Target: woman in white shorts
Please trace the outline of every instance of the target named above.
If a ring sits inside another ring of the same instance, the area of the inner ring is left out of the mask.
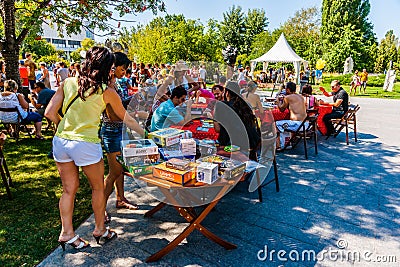
[[[100,138],[98,134],[100,122],[100,115],[107,105],[111,105],[117,116],[124,118],[128,127],[136,129],[138,133],[143,134],[143,131],[134,119],[126,114],[121,101],[116,91],[108,88],[110,72],[116,58],[108,48],[100,47],[93,47],[87,52],[86,59],[83,63],[79,77],[70,77],[65,80],[51,100],[45,112],[45,116],[58,125],[56,134],[53,140],[53,154],[62,181],[63,191],[59,204],[62,228],[59,238],[60,244],[65,251],[65,244],[69,244],[76,249],[81,249],[89,246],[89,242],[76,235],[73,226],[72,220],[75,196],[79,186],[79,166],[89,180],[92,190],[92,204],[95,220],[95,228],[92,234],[98,244],[101,238],[107,241],[117,236],[116,232],[105,227],[104,222],[105,203],[104,190],[104,164]],[[57,112],[61,107],[64,115],[62,119]]]

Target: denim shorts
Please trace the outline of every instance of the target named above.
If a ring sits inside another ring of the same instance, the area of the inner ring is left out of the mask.
[[[28,113],[27,117],[22,120],[23,123],[37,122],[41,122],[43,118],[39,113],[33,112],[28,112]]]
[[[123,123],[111,123],[103,122],[102,125],[100,132],[102,143],[106,152],[109,153],[120,152],[121,150],[120,146],[121,146],[122,135]]]

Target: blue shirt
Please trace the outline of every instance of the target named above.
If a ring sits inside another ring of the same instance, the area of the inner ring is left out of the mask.
[[[52,90],[47,88],[43,88],[38,94],[38,96],[37,103],[43,105],[44,108],[46,108],[54,94],[55,94],[55,91]]]
[[[184,120],[184,118],[175,107],[171,99],[168,99],[168,100],[162,103],[161,104],[154,112],[151,121],[151,131],[155,131],[160,130],[164,128],[170,127],[170,126],[178,123],[183,120]]]

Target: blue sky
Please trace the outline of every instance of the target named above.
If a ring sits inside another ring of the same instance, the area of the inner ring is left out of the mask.
[[[261,8],[265,10],[269,23],[268,30],[272,31],[280,25],[284,23],[288,18],[293,16],[296,11],[305,8],[315,6],[321,8],[322,0],[165,0],[168,14],[183,14],[185,18],[196,19],[200,19],[203,24],[209,19],[213,18],[219,21],[223,20],[223,13],[227,12],[232,5],[241,6],[244,11],[248,9]],[[400,36],[400,25],[398,17],[400,14],[400,0],[370,0],[371,9],[369,17],[374,26],[374,31],[379,41],[382,39],[387,31],[393,29],[396,36]],[[147,12],[128,18],[146,24],[154,18],[153,13]],[[123,26],[135,25],[135,23],[122,23]],[[104,38],[95,38],[98,40]]]

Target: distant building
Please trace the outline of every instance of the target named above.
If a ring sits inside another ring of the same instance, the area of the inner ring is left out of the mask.
[[[71,58],[70,57],[70,53],[80,47],[81,47],[81,41],[86,38],[94,39],[94,34],[83,27],[82,26],[81,33],[77,34],[72,34],[70,36],[63,32],[64,37],[60,37],[55,25],[52,28],[48,23],[43,23],[42,27],[43,31],[42,38],[48,42],[52,44],[59,50],[65,51],[67,55],[67,59]]]

